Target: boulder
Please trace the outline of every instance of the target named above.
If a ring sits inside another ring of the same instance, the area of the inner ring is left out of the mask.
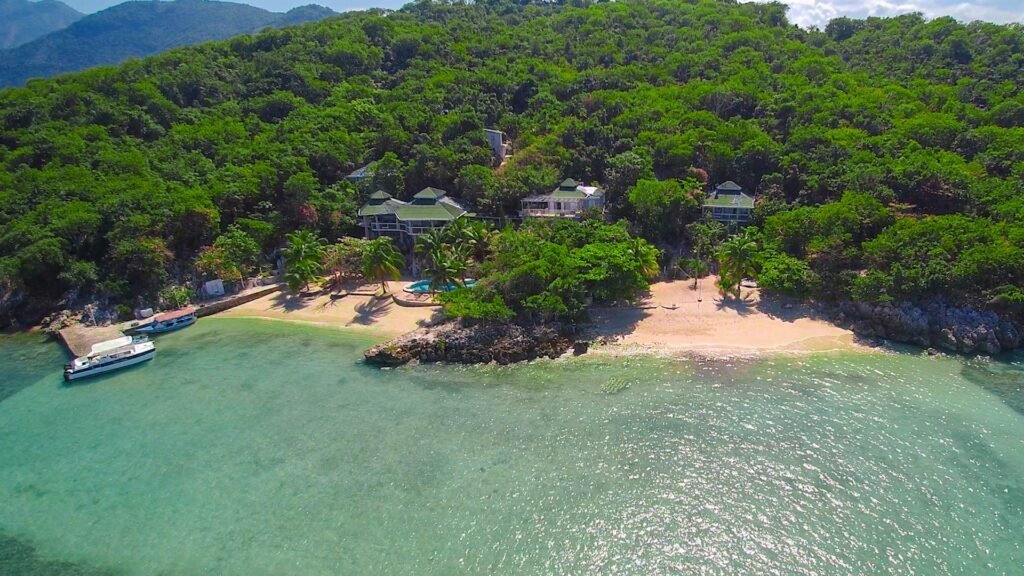
[[[903,303],[844,303],[839,306],[835,318],[847,325],[858,335],[866,338],[881,337],[900,342],[910,343],[926,347],[931,346],[952,352],[994,354],[1021,347],[1024,342],[1021,332],[1011,321],[989,311],[980,311],[968,306],[952,306],[938,298],[921,304]]]

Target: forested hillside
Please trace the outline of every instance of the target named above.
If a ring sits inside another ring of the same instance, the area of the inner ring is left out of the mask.
[[[392,13],[358,12],[316,23],[213,43],[0,92],[0,280],[7,294],[55,301],[72,291],[130,296],[153,293],[172,277],[187,273],[198,252],[232,225],[255,238],[269,255],[288,231],[310,227],[329,241],[354,232],[355,209],[377,186],[403,198],[427,185],[447,190],[481,215],[511,215],[526,194],[549,190],[565,177],[606,186],[611,217],[629,220],[634,230],[665,247],[701,248],[707,231],[691,224],[699,219],[700,183],[732,180],[757,193],[756,232],[750,235],[767,289],[825,297],[885,300],[943,294],[957,300],[1011,309],[1024,303],[1024,60],[1022,27],[907,18],[833,21],[825,31],[805,31],[788,23],[781,4],[735,4],[723,1],[629,0],[611,3],[565,5],[483,2],[467,5],[421,2]],[[514,140],[515,156],[500,172],[492,169],[483,127],[498,127]],[[343,176],[373,160],[374,178],[357,189]]]
[[[118,64],[129,58],[152,55],[172,48],[228,38],[243,33],[252,33],[266,27],[280,27],[320,20],[334,13],[329,9],[313,5],[296,8],[283,15],[240,3],[206,0],[129,1],[85,17],[66,28],[59,29],[14,49],[0,51],[0,86],[22,85],[31,78],[49,77],[61,73],[82,70],[93,66]]]

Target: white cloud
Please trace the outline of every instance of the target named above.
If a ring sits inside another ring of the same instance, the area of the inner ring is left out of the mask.
[[[942,16],[952,16],[963,21],[981,20],[1004,23],[1009,22],[1024,22],[1024,0],[976,0],[959,2],[954,0],[782,0],[791,7],[788,14],[791,21],[805,27],[813,25],[823,27],[833,18],[841,16],[860,18],[871,16],[891,16],[912,12],[920,12],[931,18]]]

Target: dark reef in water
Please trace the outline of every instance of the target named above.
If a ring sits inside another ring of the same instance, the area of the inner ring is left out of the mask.
[[[29,544],[6,535],[0,532],[0,574],[7,576],[114,576],[115,572],[96,568],[92,566],[44,558],[40,557],[35,548]]]

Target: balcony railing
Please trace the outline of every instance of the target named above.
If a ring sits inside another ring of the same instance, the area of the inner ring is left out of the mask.
[[[383,232],[398,232],[414,236],[424,234],[434,229],[444,227],[441,225],[415,225],[404,223],[395,223],[370,221],[369,230],[380,233]]]
[[[542,209],[521,209],[521,216],[526,217],[544,217],[567,216],[576,216],[578,212],[577,210],[564,210]]]

